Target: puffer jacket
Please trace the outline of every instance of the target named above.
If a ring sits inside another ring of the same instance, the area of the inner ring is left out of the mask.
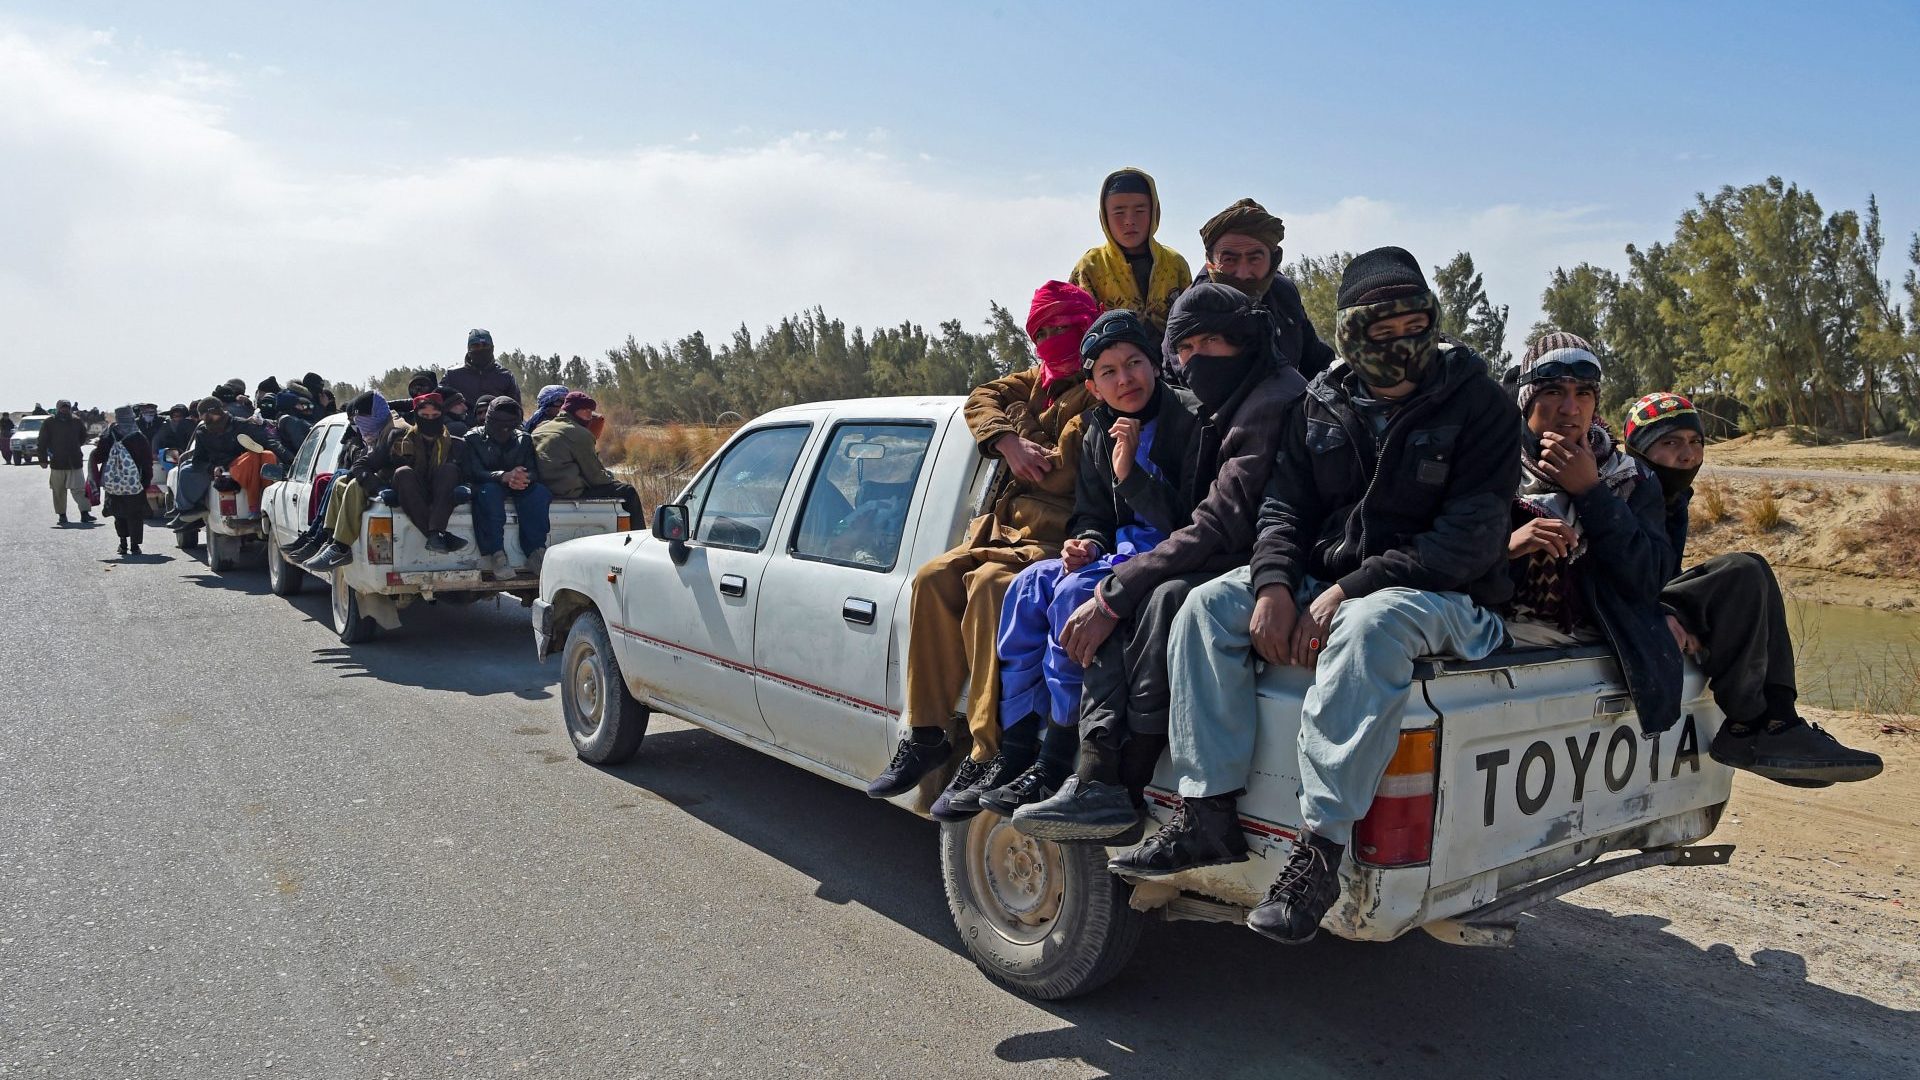
[[[1065,540],[1074,505],[1082,429],[1075,421],[1095,402],[1083,379],[1077,378],[1054,395],[1042,385],[1040,369],[1017,372],[981,385],[969,395],[962,414],[983,455],[998,457],[994,443],[1005,434],[1016,434],[1050,450],[1048,457],[1054,466],[1038,484],[1030,484],[1005,470],[992,503],[992,524],[1016,537],[1053,547]]]
[[[1344,362],[1317,377],[1284,420],[1279,453],[1261,508],[1251,570],[1255,590],[1274,584],[1293,591],[1306,575],[1339,585],[1350,599],[1391,586],[1466,594],[1481,606],[1496,607],[1513,593],[1506,566],[1510,503],[1519,484],[1523,424],[1513,399],[1488,375],[1485,361],[1464,346],[1443,342],[1432,372],[1400,407],[1380,438],[1350,400],[1360,381]]]

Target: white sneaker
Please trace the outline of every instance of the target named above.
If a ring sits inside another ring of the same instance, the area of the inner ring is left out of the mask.
[[[546,552],[546,548],[542,547],[528,553],[525,573],[536,578],[540,576],[541,570]]]
[[[504,551],[499,551],[483,557],[483,576],[496,581],[509,579],[513,576],[508,557]]]

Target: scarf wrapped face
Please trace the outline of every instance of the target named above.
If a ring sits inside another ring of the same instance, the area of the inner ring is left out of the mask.
[[[1336,315],[1336,348],[1340,356],[1368,386],[1391,387],[1410,380],[1418,382],[1432,365],[1439,341],[1438,315],[1431,294],[1421,294],[1339,309]],[[1417,313],[1428,315],[1428,326],[1418,333],[1374,342],[1367,331],[1374,323],[1387,319]]]
[[[1516,498],[1538,516],[1553,517],[1565,522],[1573,528],[1577,542],[1568,557],[1569,561],[1579,560],[1585,553],[1588,546],[1584,527],[1570,495],[1539,468],[1539,448],[1537,436],[1524,441],[1521,486]],[[1639,472],[1634,458],[1623,452],[1617,452],[1612,438],[1606,428],[1596,423],[1588,430],[1587,443],[1597,462],[1601,485],[1624,500],[1630,496],[1639,478]]]

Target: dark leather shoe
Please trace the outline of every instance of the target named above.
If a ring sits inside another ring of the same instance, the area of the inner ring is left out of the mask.
[[[1317,935],[1320,923],[1340,894],[1338,864],[1344,853],[1344,846],[1304,833],[1295,842],[1290,858],[1268,890],[1265,900],[1248,914],[1247,925],[1261,935],[1285,944],[1305,944]]]
[[[1724,724],[1709,745],[1709,754],[1715,761],[1793,786],[1825,786],[1835,782],[1850,782],[1872,779],[1884,769],[1880,755],[1847,747],[1817,725],[1797,718],[1792,722],[1737,728],[1731,723]]]
[[[1120,785],[1084,780],[1076,775],[1068,778],[1051,798],[1023,806],[1012,815],[1012,823],[1021,834],[1057,841],[1101,841],[1123,833],[1138,822],[1139,814],[1126,788]]]
[[[1242,862],[1248,858],[1246,839],[1239,826],[1234,796],[1184,799],[1170,820],[1136,849],[1109,861],[1108,867],[1111,872],[1125,876],[1148,879],[1167,877],[1195,868]]]

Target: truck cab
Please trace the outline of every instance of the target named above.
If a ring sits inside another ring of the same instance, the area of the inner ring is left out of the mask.
[[[536,652],[561,657],[561,705],[577,754],[595,764],[622,761],[639,751],[651,713],[664,712],[843,784],[860,788],[885,768],[898,736],[911,583],[917,567],[955,544],[995,491],[999,466],[981,455],[961,416],[961,397],[836,401],[778,409],[742,428],[713,457],[674,503],[657,508],[651,533],[581,539],[551,551],[533,609]],[[1730,849],[1690,846],[1712,832],[1731,790],[1731,773],[1703,753],[1721,719],[1696,671],[1687,675],[1683,722],[1657,739],[1642,737],[1614,659],[1603,649],[1505,651],[1474,665],[1431,658],[1420,665],[1396,757],[1343,867],[1343,896],[1322,926],[1350,940],[1388,940],[1420,928],[1457,944],[1510,944],[1519,912],[1592,881],[1649,865],[1698,865],[1725,860]],[[990,978],[1039,998],[1087,993],[1118,972],[1151,917],[1241,922],[1278,872],[1298,832],[1296,741],[1309,672],[1290,669],[1262,684],[1254,778],[1239,807],[1252,858],[1154,883],[1126,881],[1107,872],[1108,848],[1027,838],[991,812],[941,829],[941,861],[950,905],[966,950]],[[1164,821],[1178,801],[1166,760],[1148,793],[1153,816]],[[946,779],[937,775],[892,802],[922,814]]]

